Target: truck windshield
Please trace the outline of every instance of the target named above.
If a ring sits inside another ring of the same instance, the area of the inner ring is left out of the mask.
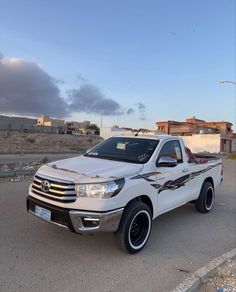
[[[92,150],[85,154],[86,157],[91,157],[118,161],[131,162],[129,163],[143,164],[147,162],[150,158],[158,145],[159,141],[154,139],[137,138],[121,137],[111,137],[99,145],[94,147]]]

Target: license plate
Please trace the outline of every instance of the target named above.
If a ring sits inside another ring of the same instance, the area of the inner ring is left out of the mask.
[[[36,205],[35,208],[35,215],[36,215],[41,218],[45,220],[46,220],[50,221],[51,219],[51,211],[44,208]]]

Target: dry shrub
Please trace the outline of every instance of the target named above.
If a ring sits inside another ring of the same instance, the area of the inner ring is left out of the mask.
[[[40,163],[44,164],[48,162],[49,162],[48,156],[47,158],[46,156],[44,157],[40,160]]]
[[[35,139],[36,140],[34,136],[30,135],[25,138],[26,142],[31,143],[35,143]]]

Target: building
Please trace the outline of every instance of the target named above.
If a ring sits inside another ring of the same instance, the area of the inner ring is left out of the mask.
[[[232,129],[232,123],[224,121],[214,122],[207,122],[193,117],[187,119],[183,122],[168,120],[170,121],[161,121],[156,123],[157,131],[165,133],[172,135],[182,136],[185,141],[186,145],[190,147],[194,152],[202,152],[206,151],[212,153],[217,153],[224,152],[228,153],[236,151],[236,135]]]
[[[90,121],[77,122],[73,121],[68,121],[57,119],[53,119],[46,115],[41,115],[37,120],[37,126],[46,127],[50,127],[58,130],[60,134],[61,133],[80,134],[85,134],[89,135],[90,134],[94,134],[95,131],[94,131],[90,129],[89,128],[91,124]]]
[[[207,122],[203,120],[197,119],[194,117],[186,119],[187,120],[183,122],[175,121],[168,120],[170,121],[165,121],[157,122],[156,124],[158,132],[163,132],[171,135],[175,135],[188,136],[195,134],[210,134],[219,133],[223,135],[227,135],[232,133],[232,123],[227,122],[223,121],[217,122]]]
[[[65,127],[67,131],[83,134],[85,134],[89,131],[91,130],[88,130],[90,126],[90,121],[77,122],[71,121],[66,121],[65,123]]]
[[[139,131],[140,134],[155,134],[156,131],[152,131],[148,129],[139,129],[141,130],[135,129],[124,127],[120,127],[116,125],[115,126],[109,127],[104,127],[100,128],[100,136],[104,139],[106,139],[110,137],[122,135],[133,135],[133,136]]]
[[[131,134],[132,130],[133,129],[121,128],[118,126],[114,126],[112,127],[104,127],[100,128],[100,135],[103,139],[107,139],[107,138],[119,135],[124,135],[128,134],[127,135]]]
[[[65,122],[64,120],[56,119],[52,119],[48,116],[44,115],[41,115],[37,120],[37,125],[40,126],[55,127],[55,128],[64,127]]]

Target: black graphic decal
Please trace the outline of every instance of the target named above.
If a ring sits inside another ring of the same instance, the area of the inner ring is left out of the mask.
[[[157,189],[158,189],[162,186],[159,184],[152,184],[150,185]]]
[[[171,180],[167,181],[162,185],[156,183],[152,183],[151,186],[152,186],[159,191],[157,192],[159,193],[165,190],[174,190],[179,188],[183,186],[189,181],[202,174],[208,171],[213,168],[217,167],[218,165],[222,165],[222,163],[217,163],[217,164],[210,166],[209,166],[202,170],[194,172],[191,173],[178,178],[174,180]],[[149,182],[155,182],[155,180],[154,179],[150,179],[150,176],[155,176],[153,175],[161,174],[161,172],[150,172],[152,173],[148,173],[140,175],[135,176],[130,179],[144,179]]]
[[[210,166],[200,171],[190,173],[190,174],[183,176],[177,179],[172,181],[168,181],[163,184],[165,185],[160,186],[160,187],[156,189],[158,189],[158,193],[159,193],[165,190],[174,190],[183,186],[189,181],[202,174],[217,166],[223,164],[221,163],[217,163],[217,164]]]
[[[150,172],[152,173],[148,173],[144,174],[135,176],[130,179],[142,179],[140,178],[144,179],[149,182],[155,182],[155,179],[151,179],[150,177],[158,174],[161,174],[161,172]]]
[[[190,174],[186,174],[188,175],[185,175],[175,180],[170,180],[164,183],[164,185],[163,185],[158,189],[158,193],[159,193],[165,190],[174,190],[179,188],[183,186],[185,186],[185,185],[190,179]]]

